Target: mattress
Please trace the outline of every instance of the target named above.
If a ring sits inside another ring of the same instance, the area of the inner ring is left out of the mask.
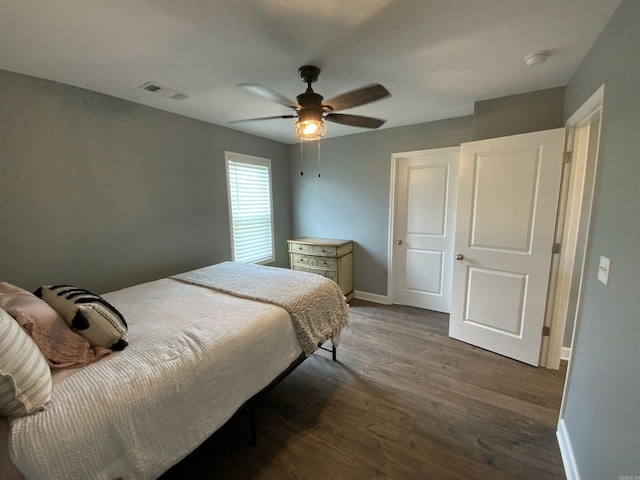
[[[224,294],[208,288],[171,279],[162,279],[103,295],[127,318],[129,347],[82,368],[61,371],[54,374],[52,401],[44,412],[12,420],[9,440],[9,452],[12,460],[27,478],[66,479],[151,479],[157,477],[188,454],[227,421],[243,403],[266,386],[301,354],[302,350],[288,313],[279,306]]]

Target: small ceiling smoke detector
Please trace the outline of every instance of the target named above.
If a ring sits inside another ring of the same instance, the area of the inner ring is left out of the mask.
[[[528,55],[524,57],[525,63],[526,61],[527,66],[531,66],[538,65],[545,62],[549,55],[549,51],[540,51]]]

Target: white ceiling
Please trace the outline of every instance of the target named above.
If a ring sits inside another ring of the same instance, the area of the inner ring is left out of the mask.
[[[384,84],[393,97],[343,112],[388,119],[382,129],[472,114],[474,101],[565,85],[573,74],[619,4],[620,0],[93,0],[0,0],[0,68],[77,86],[224,126],[231,120],[295,113],[286,107],[263,100],[236,86],[241,83],[259,83],[292,99],[306,88],[296,72],[304,64],[316,65],[323,70],[313,90],[327,98],[373,83]],[[287,143],[297,142],[293,132],[294,119],[234,124],[233,128]],[[184,101],[162,98],[137,88],[148,80],[188,95]],[[551,52],[546,63],[527,68],[523,57],[540,49]],[[359,133],[367,130],[330,123],[327,137]]]

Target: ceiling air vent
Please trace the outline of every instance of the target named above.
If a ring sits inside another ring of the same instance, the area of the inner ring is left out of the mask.
[[[181,101],[181,100],[185,100],[188,96],[175,90],[150,82],[146,82],[146,83],[138,87],[157,96],[163,97]]]

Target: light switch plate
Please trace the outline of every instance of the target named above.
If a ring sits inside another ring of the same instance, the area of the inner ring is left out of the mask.
[[[603,284],[607,285],[609,277],[611,261],[608,257],[601,256],[599,265],[598,274],[598,280],[602,282]]]

